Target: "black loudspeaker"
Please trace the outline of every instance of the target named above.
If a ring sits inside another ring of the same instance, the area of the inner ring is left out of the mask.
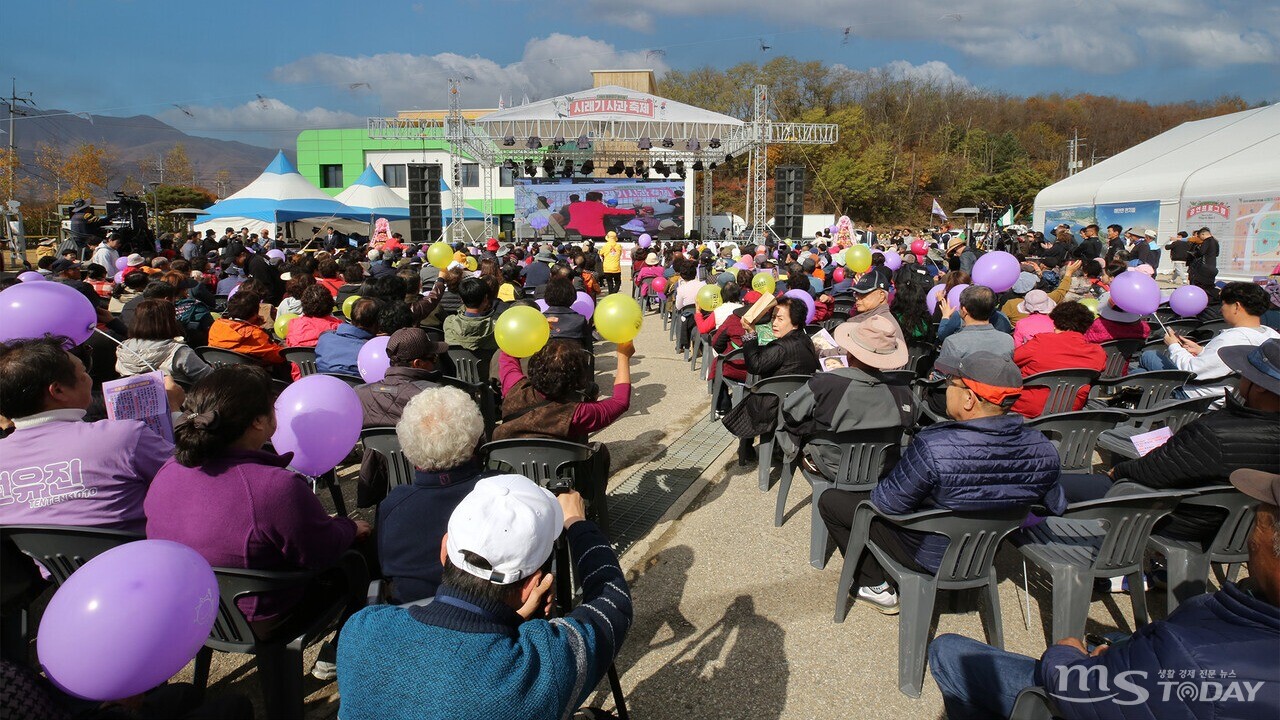
[[[409,164],[406,169],[410,223],[410,239],[413,244],[421,244],[430,243],[440,239],[444,232],[444,226],[441,201],[441,192],[442,166],[438,164]]]
[[[782,239],[790,238],[798,241],[803,235],[804,198],[806,178],[806,169],[802,166],[778,166],[775,170],[775,201],[773,229]]]

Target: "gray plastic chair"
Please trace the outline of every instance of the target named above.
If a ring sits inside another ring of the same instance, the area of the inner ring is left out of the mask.
[[[1188,423],[1202,415],[1217,398],[1211,396],[1169,401],[1162,405],[1144,410],[1124,410],[1127,418],[1125,423],[1100,434],[1096,446],[1124,458],[1138,458],[1139,454],[1132,441],[1132,436],[1168,426],[1175,433]]]
[[[365,448],[375,452],[382,457],[387,471],[388,491],[396,487],[412,484],[415,474],[412,463],[404,456],[394,427],[375,427],[362,430],[359,438]]]
[[[481,357],[468,349],[456,347],[449,347],[448,356],[453,365],[453,376],[469,383],[476,384],[487,382],[489,377],[489,367]]]
[[[1121,376],[1131,360],[1139,353],[1145,341],[1138,339],[1119,339],[1100,343],[1100,347],[1106,352],[1106,366],[1102,374],[1102,378],[1113,378]]]
[[[248,365],[263,366],[262,362],[251,356],[241,353],[229,350],[207,346],[203,346],[194,349],[197,355],[207,364],[215,368],[230,365]]]
[[[339,598],[310,617],[295,616],[287,619],[271,640],[260,640],[236,604],[236,599],[248,595],[299,589],[325,571],[268,571],[214,567],[219,589],[218,613],[209,638],[195,657],[193,684],[200,692],[206,688],[213,650],[254,655],[263,694],[265,715],[273,719],[300,720],[304,717],[303,650],[328,634],[337,624],[347,605],[347,599]]]
[[[900,516],[889,516],[882,513],[869,501],[863,501],[857,508],[836,594],[835,623],[843,622],[846,615],[856,568],[864,549],[870,551],[886,572],[897,584],[900,605],[898,683],[902,693],[914,698],[921,695],[928,640],[938,591],[982,588],[986,593],[981,615],[991,645],[1003,649],[1003,631],[994,558],[1003,539],[1019,528],[1027,516],[1027,508],[1021,507],[965,512],[937,509]],[[932,575],[911,570],[902,565],[868,539],[870,524],[877,517],[899,528],[942,535],[950,539],[937,573]]]
[[[1194,377],[1194,373],[1178,370],[1160,370],[1132,374],[1116,378],[1103,378],[1096,383],[1090,393],[1090,397],[1108,396],[1116,393],[1122,388],[1138,388],[1143,392],[1135,404],[1135,410],[1149,409],[1165,402],[1171,398],[1175,389],[1184,385]]]
[[[1037,686],[1032,686],[1021,691],[1016,699],[1008,720],[1055,720],[1058,716],[1054,714],[1054,708],[1050,697],[1043,687]]]
[[[458,378],[445,375],[437,378],[433,381],[442,386],[454,387],[464,391],[476,402],[481,412],[485,427],[485,438],[490,437],[498,422],[500,409],[497,391],[493,383],[487,381],[478,383],[471,383]]]
[[[515,438],[488,442],[481,447],[479,452],[488,468],[508,471],[524,475],[554,492],[560,489],[577,489],[588,502],[589,513],[608,534],[609,530],[609,517],[606,498],[599,478],[578,477],[580,471],[585,471],[588,462],[595,455],[591,446],[565,440],[540,438]]]
[[[908,341],[908,360],[906,368],[912,371],[917,378],[923,378],[928,376],[932,368],[937,355],[938,348],[932,343],[920,341]]]
[[[133,541],[145,539],[143,535],[119,530],[91,527],[40,525],[0,525],[0,534],[11,540],[20,551],[40,563],[49,573],[55,584],[60,586],[76,570],[102,553]]]
[[[1036,374],[1023,378],[1023,388],[1034,387],[1047,388],[1049,392],[1041,415],[1048,415],[1072,411],[1079,391],[1083,387],[1096,382],[1100,375],[1098,371],[1086,368],[1066,368]]]
[[[862,430],[844,434],[831,434],[820,436],[841,446],[840,464],[835,478],[827,478],[800,465],[801,473],[811,487],[811,519],[810,564],[817,569],[823,569],[834,548],[819,511],[819,500],[827,490],[866,491],[873,489],[881,477],[896,464],[900,456],[901,443],[904,432],[902,428],[895,427],[873,430]],[[775,527],[782,526],[792,475],[785,474],[781,477],[775,513]]]
[[[1194,495],[1183,500],[1173,512],[1189,507],[1222,509],[1227,515],[1213,539],[1207,543],[1174,539],[1154,533],[1148,542],[1149,548],[1166,556],[1168,605],[1168,612],[1172,613],[1180,603],[1206,592],[1209,573],[1213,563],[1228,563],[1228,569],[1219,577],[1219,581],[1234,581],[1241,563],[1248,561],[1248,540],[1259,502],[1229,485],[1218,485],[1196,489]]]
[[[1041,416],[1026,422],[1026,426],[1040,431],[1052,442],[1059,454],[1062,473],[1091,473],[1093,466],[1093,454],[1099,435],[1106,430],[1113,428],[1127,419],[1127,414],[1117,410],[1086,410]]]
[[[766,493],[770,487],[772,464],[772,456],[776,433],[782,428],[782,409],[786,399],[791,393],[808,382],[811,375],[789,374],[760,379],[750,386],[748,392],[756,394],[770,394],[779,397],[777,416],[775,420],[775,433],[760,436],[758,452],[758,477],[759,489]],[[794,471],[793,460],[782,459],[782,473],[784,477]]]
[[[745,383],[724,377],[723,371],[726,363],[742,360],[744,352],[743,348],[738,348],[714,358],[715,371],[709,381],[709,390],[712,400],[712,404],[709,413],[709,417],[714,417],[716,406],[722,387],[727,387],[731,397],[731,405],[736,405],[741,399],[745,392]]]
[[[358,387],[365,384],[363,378],[359,376],[340,373],[316,373],[318,374],[336,378],[342,381],[352,388]]]
[[[300,373],[303,377],[317,373],[316,362],[316,356],[314,348],[308,347],[290,347],[281,349],[281,355],[287,361],[298,365]]]
[[[1138,626],[1147,624],[1148,616],[1142,571],[1143,553],[1155,523],[1170,513],[1182,499],[1192,494],[1188,491],[1151,492],[1131,483],[1118,483],[1105,498],[1070,505],[1061,517],[1051,517],[1018,533],[1013,539],[1026,559],[1052,575],[1052,641],[1066,637],[1078,637],[1083,635],[1091,601],[1093,579],[1123,575],[1128,578],[1135,619]]]

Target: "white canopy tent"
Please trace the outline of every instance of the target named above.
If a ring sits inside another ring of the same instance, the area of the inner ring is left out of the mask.
[[[1209,227],[1221,243],[1220,276],[1248,278],[1271,271],[1280,259],[1280,105],[1274,105],[1183,124],[1042,190],[1035,201],[1034,225],[1040,229],[1065,221],[1077,227],[1087,221],[1131,227],[1144,226],[1157,230],[1161,246],[1176,232]],[[1168,264],[1167,252],[1161,262]]]
[[[243,188],[205,210],[207,214],[194,225],[199,233],[211,228],[217,232],[227,227],[237,228],[248,227],[251,232],[259,232],[263,229],[275,230],[282,225],[295,222],[308,222],[312,225],[321,225],[346,219],[360,220],[361,213],[353,210],[314,186],[300,174],[280,151],[276,157],[260,176]]]

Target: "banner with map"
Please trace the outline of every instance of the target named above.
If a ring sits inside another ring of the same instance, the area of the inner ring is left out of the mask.
[[[1280,263],[1280,193],[1263,193],[1257,195],[1226,197],[1185,198],[1180,208],[1179,227],[1192,233],[1207,226],[1219,241],[1221,248],[1219,262],[1220,274],[1251,277],[1272,274]]]

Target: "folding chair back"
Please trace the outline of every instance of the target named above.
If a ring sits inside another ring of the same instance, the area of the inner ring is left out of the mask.
[[[1106,366],[1101,377],[1112,378],[1123,375],[1130,361],[1142,348],[1144,341],[1139,339],[1119,339],[1101,343],[1100,345],[1106,354]]]
[[[468,349],[456,347],[449,347],[448,356],[453,365],[454,370],[452,374],[465,382],[476,384],[487,382],[489,375],[489,368],[478,355]]]
[[[342,381],[353,388],[366,384],[362,377],[338,373],[316,373],[336,378]]]
[[[360,439],[366,449],[372,450],[382,457],[387,468],[388,490],[413,483],[414,477],[414,467],[404,455],[394,427],[375,427],[361,430]]]
[[[479,450],[489,469],[505,469],[525,476],[549,488],[555,488],[567,484],[571,488],[576,479],[573,472],[573,465],[590,459],[594,452],[590,446],[563,440],[539,438],[517,438],[493,441],[483,445]]]
[[[822,495],[828,490],[868,491],[873,489],[883,475],[896,464],[899,458],[904,429],[898,427],[857,431],[849,433],[819,435],[815,439],[829,442],[841,448],[838,470],[833,478],[827,478],[801,467],[802,474],[811,487],[811,520],[810,565],[819,569],[824,568],[833,549],[830,537],[819,513],[819,503]],[[775,527],[780,527],[783,523],[793,473],[787,472],[788,467],[784,465],[775,510]]]
[[[812,376],[796,374],[774,376],[756,381],[750,387],[749,392],[760,395],[767,394],[778,396],[779,400],[775,428],[780,427],[782,408],[789,394],[807,383]],[[765,493],[769,489],[772,464],[772,454],[775,441],[774,433],[761,436],[758,452],[758,479],[760,490]],[[792,464],[784,459],[782,469],[784,477],[792,468]]]
[[[206,688],[213,650],[257,655],[257,667],[264,699],[266,717],[302,720],[304,712],[303,653],[305,647],[327,634],[338,622],[347,604],[347,598],[339,598],[309,617],[293,617],[287,624],[289,631],[269,640],[260,640],[237,605],[237,599],[250,595],[301,589],[319,573],[304,571],[268,571],[214,567],[219,589],[218,611],[209,638],[195,658],[194,684],[201,692]]]
[[[39,562],[48,572],[57,585],[61,585],[76,570],[102,553],[133,541],[145,539],[143,535],[119,530],[89,527],[41,525],[9,525],[0,527],[0,534],[11,540],[20,551]]]
[[[1041,414],[1054,414],[1072,411],[1080,389],[1095,382],[1100,375],[1098,371],[1086,368],[1068,368],[1040,373],[1024,378],[1022,387],[1043,387],[1050,390]]]
[[[1059,453],[1062,473],[1090,473],[1093,466],[1093,455],[1100,433],[1128,420],[1128,416],[1123,412],[1116,410],[1087,410],[1051,415],[1043,415],[1026,423],[1027,427],[1039,430],[1053,443]]]
[[[932,343],[917,341],[912,342],[908,341],[908,361],[906,367],[912,371],[917,378],[926,377],[931,371],[933,362],[936,357],[937,348]]]
[[[1021,691],[1016,699],[1010,715],[1009,720],[1055,720],[1050,700],[1048,695],[1044,688],[1037,686],[1032,686]]]
[[[1152,535],[1149,545],[1152,550],[1165,555],[1167,572],[1168,612],[1172,613],[1180,603],[1207,591],[1208,576],[1213,563],[1227,563],[1231,567],[1219,580],[1233,580],[1240,563],[1248,561],[1248,543],[1259,502],[1229,485],[1217,485],[1196,489],[1195,495],[1183,499],[1175,510],[1175,514],[1186,508],[1221,510],[1226,515],[1213,538],[1206,544],[1202,542],[1175,539],[1157,533]]]
[[[1146,624],[1148,617],[1142,570],[1143,555],[1155,523],[1171,512],[1181,500],[1193,493],[1186,491],[1153,492],[1132,483],[1117,483],[1105,498],[1071,505],[1061,517],[1052,517],[1023,530],[1015,539],[1027,560],[1053,575],[1051,637],[1079,636],[1083,631],[1091,605],[1092,579],[1125,576],[1129,582],[1135,621],[1138,625]]]
[[[216,368],[231,365],[253,365],[259,366],[263,364],[252,356],[229,350],[207,346],[195,348],[196,354],[207,364]]]
[[[1145,430],[1156,429],[1160,427],[1168,427],[1175,432],[1204,413],[1217,398],[1209,396],[1167,401],[1142,409],[1125,411],[1128,423]]]
[[[1143,392],[1134,405],[1136,410],[1149,409],[1170,399],[1175,389],[1186,384],[1194,377],[1194,373],[1178,370],[1158,370],[1131,374],[1105,382],[1108,388],[1137,388]]]
[[[314,348],[308,347],[290,347],[281,349],[281,354],[287,361],[298,365],[300,373],[303,377],[317,373],[316,362],[316,354]]]

